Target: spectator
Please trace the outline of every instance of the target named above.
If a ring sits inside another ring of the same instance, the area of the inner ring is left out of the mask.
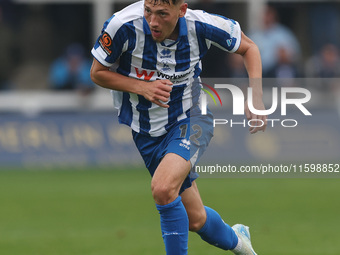
[[[275,66],[267,72],[269,77],[278,78],[295,78],[299,77],[299,73],[298,68],[296,64],[293,60],[292,52],[287,50],[285,47],[280,47],[277,52],[277,62]]]
[[[250,38],[257,44],[260,50],[261,54],[263,69],[263,77],[269,77],[274,73],[270,73],[279,63],[279,58],[283,52],[279,52],[285,49],[285,53],[289,53],[292,58],[288,61],[295,65],[299,60],[301,52],[299,43],[292,31],[286,27],[279,23],[278,15],[276,9],[273,7],[268,5],[265,10],[263,20],[263,28],[250,34]]]
[[[87,94],[93,90],[94,86],[90,77],[91,63],[89,59],[85,58],[84,49],[81,45],[77,44],[70,44],[66,50],[65,55],[55,60],[51,67],[50,74],[50,80],[52,88],[56,90],[76,90],[82,93]]]
[[[319,53],[311,57],[306,63],[306,77],[313,78],[340,78],[340,67],[339,50],[335,45],[331,44],[325,44],[321,49]]]
[[[328,78],[340,78],[340,64],[339,49],[333,44],[325,44],[321,49],[319,53],[313,56],[306,61],[305,69],[305,73],[307,78],[323,78],[322,80],[318,79],[318,82],[314,85],[319,89],[324,91],[326,89],[332,91],[336,90],[339,86],[334,79],[325,79]]]

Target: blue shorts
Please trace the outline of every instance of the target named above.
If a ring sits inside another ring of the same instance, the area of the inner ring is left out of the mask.
[[[196,179],[198,175],[194,170],[195,165],[206,149],[213,135],[213,115],[208,113],[207,115],[199,115],[184,119],[173,124],[169,130],[165,135],[158,137],[152,137],[132,131],[134,141],[144,161],[144,162],[152,177],[163,157],[169,153],[174,153],[182,157],[186,160],[190,160],[192,168],[188,176],[184,181],[179,193],[192,186],[191,185],[192,181]]]

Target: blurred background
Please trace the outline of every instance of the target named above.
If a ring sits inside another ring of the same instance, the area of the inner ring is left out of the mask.
[[[133,1],[122,0],[0,0],[0,254],[11,255],[81,255],[122,254],[137,255],[165,254],[159,227],[159,217],[150,193],[150,178],[132,141],[130,129],[118,124],[110,92],[93,84],[88,76],[92,60],[90,51],[100,33],[103,23],[114,13]],[[246,34],[258,44],[262,56],[264,83],[264,97],[267,108],[271,106],[272,87],[302,87],[311,91],[312,99],[305,106],[314,115],[305,117],[296,107],[289,108],[287,116],[281,116],[279,111],[272,115],[273,119],[296,119],[300,124],[295,128],[284,128],[280,124],[273,127],[269,125],[265,133],[249,136],[247,127],[230,128],[226,125],[217,128],[205,159],[223,158],[226,164],[239,165],[270,164],[274,165],[316,163],[339,164],[340,152],[340,61],[339,57],[340,37],[340,1],[314,0],[202,0],[188,1],[191,9],[201,9],[237,20]],[[256,178],[230,178],[227,174],[219,178],[201,178],[197,181],[205,204],[217,210],[228,224],[243,223],[250,226],[253,244],[258,254],[285,255],[340,255],[339,231],[336,226],[340,225],[339,180],[339,168],[337,173],[294,176],[273,175]],[[222,54],[219,49],[213,47],[203,61],[202,77],[213,78],[206,80],[208,84],[227,82],[244,86],[246,74],[240,57],[233,54]],[[226,254],[201,241],[197,235],[190,233],[189,255]],[[232,108],[232,100],[222,93],[223,109],[209,101],[209,106],[223,118],[230,119],[232,114],[226,116],[224,110]]]

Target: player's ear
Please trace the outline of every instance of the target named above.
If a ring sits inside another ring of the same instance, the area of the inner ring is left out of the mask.
[[[184,17],[186,13],[188,5],[187,3],[182,3],[180,6],[180,13],[179,17]]]

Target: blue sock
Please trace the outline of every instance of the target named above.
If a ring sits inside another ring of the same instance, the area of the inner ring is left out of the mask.
[[[161,226],[162,234],[165,245],[166,253],[168,255],[186,255],[188,248],[188,240],[189,224],[188,217],[180,196],[176,200],[166,205],[156,205],[157,208],[160,214]]]
[[[207,219],[205,224],[202,229],[197,232],[201,237],[205,241],[211,244],[224,250],[231,250],[235,248],[238,242],[238,237],[230,226],[223,221],[218,213],[214,210],[210,208],[205,206],[206,213],[207,215]]]

